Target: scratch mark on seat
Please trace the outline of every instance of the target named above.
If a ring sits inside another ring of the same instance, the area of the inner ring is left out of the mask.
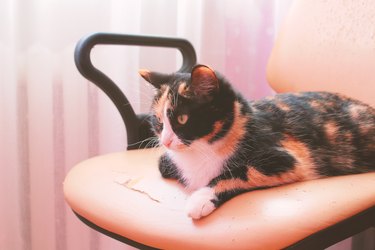
[[[160,200],[159,200],[151,195],[147,192],[138,187],[138,188],[134,186],[143,178],[137,177],[139,178],[132,178],[128,177],[125,179],[126,178],[121,178],[121,181],[118,177],[114,182],[130,190],[137,192],[146,196],[153,201],[158,202],[156,203],[161,203]]]

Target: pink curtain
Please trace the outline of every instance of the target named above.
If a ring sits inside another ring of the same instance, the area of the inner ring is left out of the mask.
[[[0,5],[0,211],[0,249],[82,249],[131,249],[124,245],[97,233],[82,224],[65,204],[62,193],[62,183],[66,174],[76,163],[94,155],[124,150],[126,146],[126,134],[120,117],[113,105],[103,93],[80,76],[74,65],[73,52],[75,44],[82,36],[94,32],[108,32],[176,36],[186,38],[191,41],[197,50],[199,62],[207,64],[225,74],[246,97],[256,99],[272,93],[266,82],[265,68],[276,30],[291,1],[236,0],[182,1],[157,0],[153,1],[123,0],[67,0],[63,1],[53,0],[1,0]],[[95,64],[114,79],[128,96],[138,112],[147,112],[152,91],[137,75],[138,68],[149,68],[154,70],[173,71],[180,67],[181,58],[175,51],[163,49],[104,47],[95,48],[93,58]]]

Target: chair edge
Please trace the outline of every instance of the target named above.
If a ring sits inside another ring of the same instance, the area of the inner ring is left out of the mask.
[[[323,249],[333,245],[345,239],[372,227],[375,227],[375,206],[373,206],[333,225],[321,230],[285,248],[287,250],[294,250]],[[77,217],[84,223],[93,229],[109,237],[136,248],[144,250],[158,250],[158,248],[151,247],[132,240],[103,228],[90,221],[72,210]]]
[[[103,228],[97,225],[80,215],[76,212],[72,210],[75,215],[85,224],[96,231],[109,237],[117,240],[130,246],[143,250],[159,250],[158,248],[154,248],[135,241],[134,241],[123,236],[110,231]]]
[[[313,249],[323,249],[333,245],[345,239],[372,227],[375,227],[375,206],[374,206],[362,211],[350,217],[331,226],[321,230],[285,248],[286,250]]]

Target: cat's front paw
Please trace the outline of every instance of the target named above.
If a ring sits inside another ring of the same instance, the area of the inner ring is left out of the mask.
[[[186,207],[186,211],[187,215],[193,219],[199,219],[208,215],[216,208],[215,204],[212,202],[217,198],[216,196],[213,189],[208,187],[204,187],[192,193],[192,195],[188,198]]]

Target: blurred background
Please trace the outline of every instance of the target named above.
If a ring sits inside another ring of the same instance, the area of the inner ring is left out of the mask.
[[[126,136],[122,121],[115,107],[101,91],[82,77],[75,67],[73,57],[74,47],[80,38],[94,32],[106,32],[180,37],[188,39],[196,49],[199,63],[206,64],[221,72],[248,98],[257,99],[273,93],[266,83],[265,71],[268,57],[278,28],[290,5],[291,0],[181,0],[177,1],[160,0],[0,0],[0,205],[0,249],[33,249],[37,250],[66,249],[132,249],[90,229],[79,221],[64,202],[62,191],[62,185],[65,175],[76,163],[95,155],[124,150],[126,146]],[[138,112],[148,112],[153,91],[137,74],[139,68],[171,72],[180,68],[181,56],[176,50],[132,47],[99,46],[92,51],[94,64],[113,79],[125,93]]]

